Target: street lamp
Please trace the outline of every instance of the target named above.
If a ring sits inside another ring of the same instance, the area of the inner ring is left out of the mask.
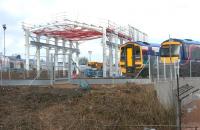
[[[4,24],[2,25],[4,32],[4,64],[5,62],[5,36],[6,24]],[[3,65],[3,60],[0,61],[2,61],[1,66],[1,87],[2,85],[2,75],[3,77],[2,72],[3,68],[2,63]]]
[[[4,32],[4,64],[5,62],[5,31],[7,27],[6,28],[6,24],[4,24],[2,25]]]

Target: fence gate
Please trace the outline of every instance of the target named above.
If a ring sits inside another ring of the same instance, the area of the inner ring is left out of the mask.
[[[51,57],[52,71],[52,77],[51,77],[53,81],[69,81],[72,77],[73,79],[73,74],[77,72],[76,62],[74,60],[73,62],[72,56],[69,55],[71,54],[55,54],[53,55],[52,53]]]

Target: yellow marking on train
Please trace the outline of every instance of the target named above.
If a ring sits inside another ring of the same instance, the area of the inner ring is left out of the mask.
[[[175,57],[170,57],[172,58],[168,57],[162,57],[160,58],[162,63],[164,63],[168,64],[177,62],[179,59],[179,57],[177,56]]]
[[[182,43],[173,41],[169,41],[167,42],[162,43],[162,45],[171,45],[169,44],[174,45],[180,45]]]
[[[120,61],[120,65],[125,65],[125,62],[124,61]]]
[[[122,67],[121,66],[121,71],[122,73],[126,73],[126,68]]]
[[[127,48],[127,66],[129,67],[133,65],[132,56],[132,48]]]
[[[137,61],[136,60],[135,65],[141,65],[144,64],[140,61]]]
[[[143,58],[142,48],[141,46],[140,49],[140,55],[141,65],[143,65],[143,59],[142,56]]]

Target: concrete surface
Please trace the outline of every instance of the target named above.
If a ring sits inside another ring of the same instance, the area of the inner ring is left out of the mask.
[[[152,82],[148,79],[74,79],[70,81],[70,83],[75,84],[80,84],[81,81],[85,81],[89,84],[123,84],[128,82],[129,83],[144,84],[149,84]]]
[[[157,93],[157,95],[160,101],[164,106],[169,107],[173,105],[175,103],[176,99],[175,94],[176,94],[177,82],[178,81],[174,80],[172,82],[169,80],[167,81],[159,81],[155,82],[155,86]],[[196,89],[200,89],[200,77],[196,77],[188,78],[190,77],[186,77],[184,78],[180,78],[179,81],[179,85],[180,87],[187,84],[191,86],[196,87],[192,90]],[[193,94],[190,95],[182,101],[182,105],[184,105],[190,103],[193,99]]]

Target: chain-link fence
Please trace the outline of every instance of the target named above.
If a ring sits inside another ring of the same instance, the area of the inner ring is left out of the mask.
[[[134,78],[149,78],[153,81],[164,81],[176,79],[176,75],[178,74],[180,78],[187,78],[200,77],[200,61],[194,60],[188,60],[177,62],[170,63],[162,62],[158,56],[149,56],[148,60],[143,66],[143,68],[139,71],[138,71]],[[6,66],[1,63],[0,66],[1,76],[0,76],[2,80],[8,80],[29,79],[41,79],[50,80],[53,73],[53,79],[67,79],[69,75],[68,71],[69,65],[68,60],[65,61],[67,62],[60,61],[57,58],[57,63],[53,62],[55,61],[55,56],[52,56],[52,58],[50,58],[48,63],[45,61],[41,60],[40,64],[40,68],[38,70],[36,60],[30,61],[29,70],[25,70],[25,61],[21,64],[23,64],[21,68],[13,68]],[[76,65],[78,65],[75,61],[71,60],[71,68],[70,72],[73,77],[73,72],[76,72],[76,75],[79,71],[79,76],[84,78],[86,74],[87,75],[93,75],[91,74],[95,72],[83,71]],[[97,71],[95,75],[102,77],[102,71]],[[67,54],[64,58],[69,59]],[[62,57],[65,55],[59,55]]]
[[[194,60],[182,60],[174,61],[169,63],[165,62],[165,58],[163,62],[159,59],[161,58],[157,56],[151,56],[151,60],[150,69],[151,76],[153,80],[161,81],[166,80],[172,80],[176,79],[176,77],[177,73],[179,77],[182,78],[189,78],[200,77],[200,61]]]
[[[19,62],[22,64],[21,67],[18,67],[12,66],[11,62],[7,64],[0,62],[0,71],[1,75],[0,76],[2,80],[10,80],[29,79],[43,79],[47,80],[51,79],[52,72],[54,74],[54,77],[55,79],[66,78],[68,77],[68,71],[69,65],[68,60],[65,60],[65,62],[58,58],[59,56],[61,57],[64,55],[59,54],[58,56],[57,54],[57,59],[55,60],[56,55],[50,55],[48,61],[45,61],[42,56],[40,59],[39,68],[37,66],[37,60],[34,58],[30,60],[29,61],[29,69],[27,70],[25,66],[26,66],[26,62],[25,61]],[[72,71],[74,70],[75,62],[73,61],[71,61]],[[66,54],[65,59],[69,57]],[[51,71],[55,71],[53,72]]]
[[[150,69],[153,82],[154,81],[160,81],[167,80],[171,80],[176,78],[176,74],[179,73],[179,66],[178,62],[172,63],[168,63],[168,64],[164,62],[161,62],[160,57],[156,56],[151,56],[151,60],[152,62],[150,66]]]
[[[38,72],[36,64],[35,62],[31,62],[29,65],[29,70],[25,69],[25,61],[19,63],[22,65],[19,67],[13,66],[12,63],[6,64],[2,64],[2,62],[0,66],[1,66],[0,70],[1,74],[1,79],[4,80],[12,80],[29,79],[36,79],[34,78],[41,79],[50,79],[50,72],[49,74],[51,67],[50,69],[51,65],[49,64],[44,64],[44,61],[41,61],[40,64],[40,68]]]

